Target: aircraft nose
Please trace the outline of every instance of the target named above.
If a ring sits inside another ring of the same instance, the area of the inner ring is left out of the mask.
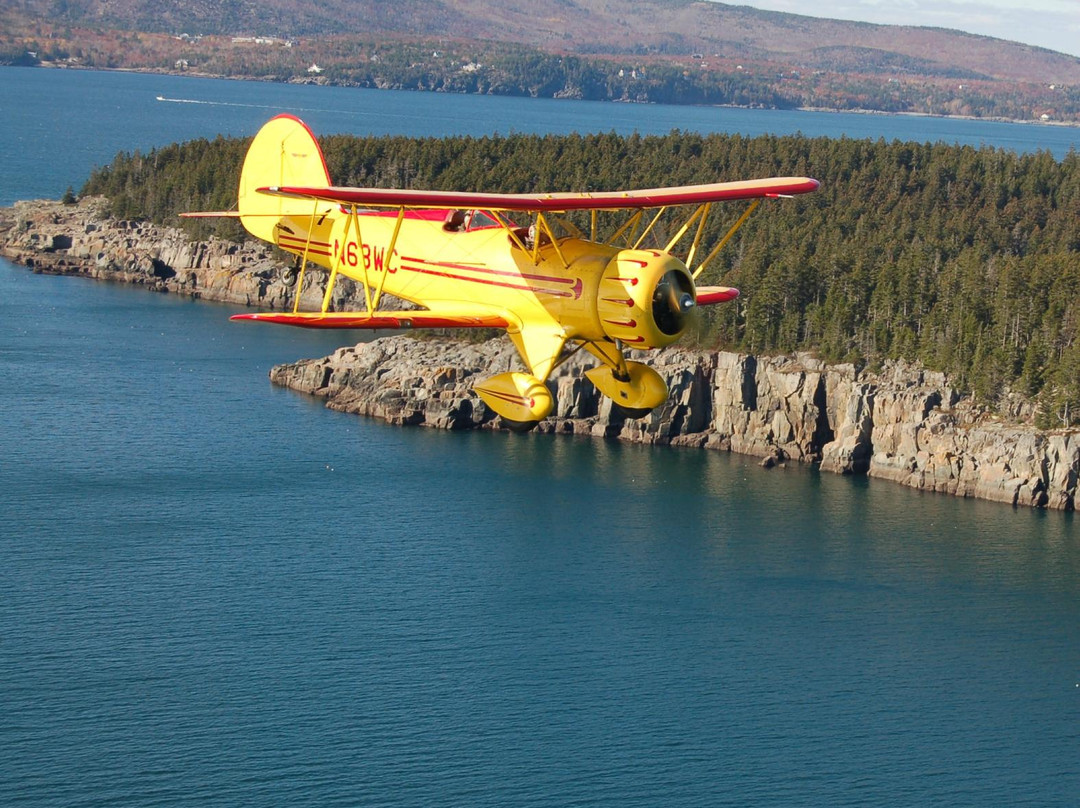
[[[652,310],[654,320],[660,331],[669,336],[680,335],[686,325],[685,316],[694,305],[693,282],[688,273],[683,269],[672,268],[665,272],[659,280],[654,290]]]

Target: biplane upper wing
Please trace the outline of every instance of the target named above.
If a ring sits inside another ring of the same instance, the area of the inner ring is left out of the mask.
[[[324,201],[350,206],[381,207],[482,209],[496,211],[561,212],[576,210],[620,210],[652,208],[760,198],[782,197],[811,192],[819,186],[818,180],[806,177],[774,177],[753,180],[625,191],[535,194],[510,194],[369,188],[296,186],[266,186],[258,189],[260,193],[284,197]]]

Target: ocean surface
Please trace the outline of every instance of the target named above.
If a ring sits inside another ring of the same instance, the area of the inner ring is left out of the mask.
[[[269,385],[272,364],[332,351],[336,336],[228,323],[229,308],[80,279],[46,277],[0,263],[0,805],[66,806],[295,805],[459,806],[982,805],[1075,806],[1080,798],[1080,533],[1074,515],[1020,510],[793,467],[764,471],[751,458],[575,438],[402,429],[326,410],[316,401]],[[319,131],[482,132],[704,128],[916,139],[905,118],[878,116],[829,116],[387,93],[136,75],[0,68],[1,199],[58,195],[116,152],[218,133],[247,134],[278,110],[301,114]],[[924,136],[1022,149],[1050,148],[1043,136],[1077,132],[1054,127],[991,125],[923,119]]]

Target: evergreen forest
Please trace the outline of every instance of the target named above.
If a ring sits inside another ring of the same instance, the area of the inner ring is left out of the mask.
[[[811,351],[830,361],[876,362],[904,358],[944,372],[989,409],[1007,409],[1019,399],[1038,402],[1040,426],[1059,427],[1080,423],[1080,155],[1072,152],[1061,161],[1044,152],[1022,155],[994,148],[787,136],[700,135],[675,131],[664,136],[602,134],[557,136],[524,135],[438,138],[328,136],[320,140],[335,184],[506,192],[607,190],[701,183],[779,175],[811,176],[822,182],[818,192],[792,199],[765,201],[713,262],[703,281],[737,286],[743,294],[736,303],[704,309],[694,337],[698,346],[756,353]],[[123,154],[93,173],[80,193],[107,195],[117,218],[144,218],[175,224],[178,211],[233,208],[238,174],[248,140],[218,138],[168,146],[145,154]],[[193,237],[240,237],[236,221],[184,220]],[[745,209],[739,202],[712,214],[706,238],[716,243]],[[671,233],[660,226],[658,240]]]

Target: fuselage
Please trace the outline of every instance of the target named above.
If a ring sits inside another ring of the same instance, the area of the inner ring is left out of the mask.
[[[622,279],[608,271],[604,293],[600,288],[613,258],[622,253],[618,248],[576,237],[560,238],[556,244],[545,237],[536,251],[525,228],[508,229],[475,212],[470,225],[457,230],[447,227],[447,210],[407,210],[399,224],[397,212],[365,211],[352,215],[341,210],[312,222],[311,217],[285,217],[275,231],[278,246],[346,276],[371,288],[427,308],[484,307],[508,317],[519,326],[558,328],[567,339],[604,340],[614,324],[604,322],[603,305],[597,306],[601,293],[618,307],[622,301],[629,311],[635,302],[621,285],[637,286],[638,278]],[[606,317],[618,326],[621,314]],[[621,321],[630,323],[629,313]]]

